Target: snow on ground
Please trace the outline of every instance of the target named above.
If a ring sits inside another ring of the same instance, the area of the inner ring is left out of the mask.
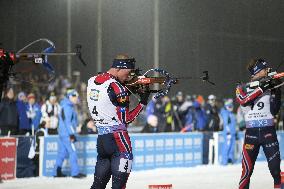
[[[167,168],[143,171],[133,171],[130,175],[127,186],[127,189],[148,189],[148,184],[173,184],[173,189],[237,189],[241,173],[241,164],[237,164],[235,165],[223,166],[207,165],[185,168]],[[6,181],[0,185],[0,189],[89,189],[93,180],[93,176],[89,175],[86,179],[60,178],[52,178],[42,177],[18,179]],[[251,189],[273,189],[273,180],[269,172],[266,162],[257,162],[251,180]],[[112,188],[108,184],[107,189]]]

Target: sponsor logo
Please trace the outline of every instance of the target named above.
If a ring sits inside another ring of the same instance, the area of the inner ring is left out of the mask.
[[[274,159],[276,157],[280,155],[280,152],[278,150],[273,156],[268,159],[268,161],[270,161]]]
[[[55,166],[56,160],[46,160],[46,169],[53,169]]]
[[[162,139],[158,139],[157,141],[156,139],[156,147],[162,148],[164,145],[164,141]]]
[[[175,155],[175,160],[178,161],[183,161],[183,154],[182,153],[178,153],[176,154]]]
[[[188,147],[191,147],[193,142],[193,140],[191,139],[185,139],[184,141],[184,145]]]
[[[82,158],[78,158],[77,162],[78,164],[78,166],[83,167],[84,165],[84,159]]]
[[[245,144],[245,149],[250,150],[254,149],[254,145],[250,144]]]
[[[135,148],[144,148],[144,141],[142,140],[135,140]]]
[[[246,134],[246,138],[258,139],[257,138],[257,136],[247,135]]]
[[[265,138],[272,137],[272,135],[273,134],[269,133],[264,136]]]
[[[235,92],[237,94],[235,95],[240,95],[240,91],[238,87]]]
[[[144,163],[144,156],[143,155],[141,156],[136,156],[135,159],[134,159],[136,164],[137,164],[141,163],[140,164]]]
[[[153,148],[154,146],[154,141],[152,140],[146,140],[146,148]]]
[[[80,141],[79,141],[75,143],[76,150],[83,151],[84,149],[84,142]]]
[[[87,141],[86,144],[86,150],[88,151],[92,150],[96,150],[96,142],[92,141]]]
[[[89,95],[89,98],[94,101],[98,101],[99,97],[99,95],[100,91],[95,89],[91,89],[91,90],[88,95]]]
[[[43,59],[41,58],[35,58],[34,61],[36,64],[42,64],[43,63]]]
[[[197,160],[201,160],[201,153],[197,152],[195,153],[194,154],[194,159]]]
[[[14,174],[10,173],[10,174],[6,172],[7,173],[1,174],[1,178],[5,178],[3,179],[5,180],[9,178],[13,178],[14,176]]]
[[[154,156],[152,155],[147,155],[146,158],[146,162],[149,163],[153,163],[154,161]]]
[[[172,161],[174,160],[174,155],[172,154],[166,154],[165,157],[165,162]]]
[[[270,148],[270,147],[274,147],[279,145],[278,142],[273,142],[275,143],[266,144],[265,147]]]
[[[164,161],[164,156],[162,155],[156,155],[155,161],[160,163]]]
[[[87,158],[86,161],[86,166],[95,166],[96,164],[96,158]]]
[[[57,152],[58,146],[57,142],[48,142],[47,145],[47,152],[52,152],[50,151]]]
[[[121,103],[125,103],[126,101],[126,97],[122,97],[117,100]]]
[[[14,158],[4,157],[6,158],[2,158],[1,161],[5,163],[14,162],[16,160]]]
[[[13,142],[6,141],[2,143],[2,146],[5,146],[7,148],[10,146],[15,146],[15,144],[17,143]]]
[[[189,161],[188,160],[190,161],[193,160],[193,154],[191,153],[185,153],[185,160]]]
[[[166,139],[165,142],[165,146],[168,147],[172,147],[174,142],[173,139]]]
[[[175,146],[178,147],[182,147],[183,145],[183,139],[176,139],[175,142]]]
[[[195,138],[194,141],[194,145],[201,145],[201,139],[199,138]]]

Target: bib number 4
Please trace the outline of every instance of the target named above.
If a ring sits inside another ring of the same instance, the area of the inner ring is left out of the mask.
[[[121,172],[130,173],[132,166],[132,160],[121,158],[120,160],[119,167],[119,171]]]

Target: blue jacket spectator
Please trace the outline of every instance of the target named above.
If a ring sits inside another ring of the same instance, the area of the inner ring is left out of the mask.
[[[192,101],[188,101],[188,106],[189,104],[188,108],[185,118],[185,125],[183,129],[182,128],[181,132],[190,132],[194,131],[196,122],[195,113],[195,108],[193,107],[193,103]]]
[[[63,162],[65,158],[69,157],[70,161],[71,171],[71,176],[75,178],[80,178],[85,177],[85,175],[80,173],[79,172],[78,160],[74,143],[76,142],[76,138],[75,134],[76,132],[76,128],[78,125],[77,112],[76,114],[74,105],[78,102],[78,96],[79,96],[77,91],[73,89],[69,89],[65,98],[61,101],[60,106],[61,104],[61,112],[59,116],[59,125],[58,130],[59,138],[58,142],[59,144],[57,157],[53,175],[57,177],[62,177],[67,175],[62,174],[61,170]]]
[[[196,130],[201,131],[203,131],[205,129],[207,122],[207,117],[205,111],[202,109],[200,104],[196,101],[193,102],[194,112],[194,116],[195,122],[194,126]]]
[[[18,95],[18,98],[16,102],[18,114],[19,116],[19,134],[23,135],[27,133],[28,131],[31,135],[31,129],[28,117],[27,116],[27,109],[26,94],[24,92],[20,92]]]
[[[35,95],[32,93],[31,93],[26,97],[28,98],[27,111],[27,115],[29,119],[30,128],[33,128],[35,132],[37,130],[38,130],[42,114],[41,112],[41,108],[39,104],[35,102]]]
[[[223,121],[224,128],[222,132],[224,139],[224,143],[222,149],[222,164],[225,165],[229,163],[233,163],[234,161],[234,153],[236,138],[236,124],[237,124],[235,115],[233,113],[233,100],[231,99],[229,99],[225,101],[224,108],[222,108],[220,113]]]
[[[59,123],[58,132],[59,136],[64,137],[68,137],[71,135],[75,135],[76,133],[76,128],[78,125],[78,121],[77,114],[75,110],[74,105],[68,98],[64,98],[60,103],[61,108],[61,112],[59,118]]]

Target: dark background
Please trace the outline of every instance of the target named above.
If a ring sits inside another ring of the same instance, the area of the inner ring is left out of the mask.
[[[220,0],[216,1],[208,0],[160,0],[159,5],[160,32],[159,61],[160,67],[170,72],[176,76],[200,76],[203,70],[208,70],[212,80],[216,83],[215,87],[197,80],[184,80],[172,88],[172,93],[181,90],[190,94],[198,94],[207,95],[212,93],[220,97],[233,97],[235,86],[238,81],[248,81],[248,74],[244,67],[251,57],[262,57],[267,59],[271,66],[275,68],[284,58],[284,0],[278,0]],[[154,57],[154,0],[102,0],[102,60],[103,64],[102,71],[106,71],[109,67],[114,56],[118,53],[127,53],[136,58],[139,67],[145,70],[153,67]],[[48,38],[54,42],[59,53],[67,50],[67,0],[0,0],[0,41],[5,49],[17,51],[30,42],[39,38]],[[97,0],[69,0],[71,4],[71,26],[72,34],[71,39],[72,47],[79,43],[83,45],[83,55],[89,66],[83,67],[76,58],[72,58],[72,69],[81,71],[81,79],[85,81],[97,72],[97,42]],[[57,70],[57,74],[66,75],[66,58],[55,57],[52,61]],[[284,70],[284,64],[279,70]]]

